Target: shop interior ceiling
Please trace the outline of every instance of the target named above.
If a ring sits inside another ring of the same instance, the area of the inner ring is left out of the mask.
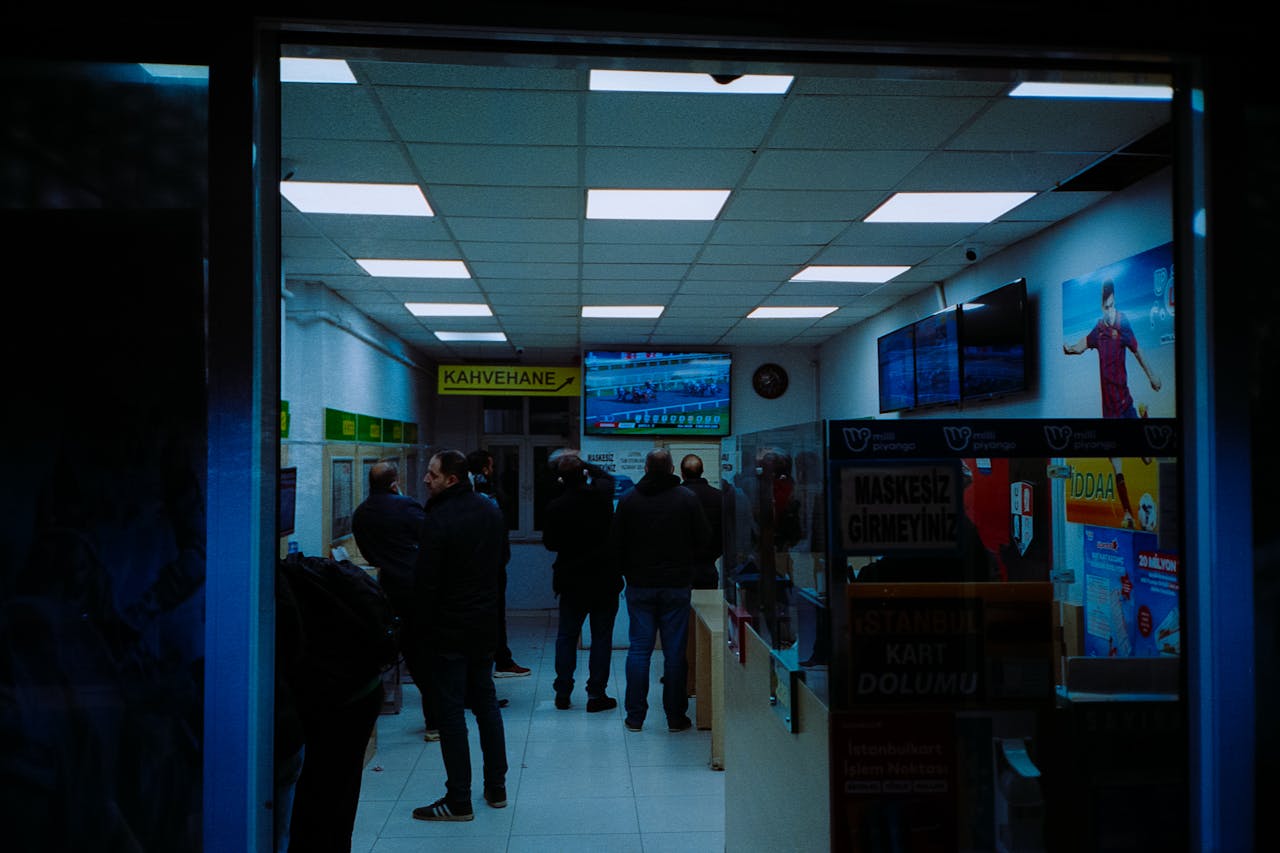
[[[282,83],[281,132],[282,173],[299,182],[417,183],[434,212],[430,217],[303,213],[282,197],[282,245],[285,288],[320,282],[431,360],[444,362],[521,360],[531,364],[574,364],[585,347],[672,350],[683,347],[813,346],[964,269],[974,248],[979,262],[1171,164],[1170,102],[1008,97],[1019,79],[1075,80],[1064,72],[797,64],[732,65],[717,62],[460,55],[294,48],[284,55],[345,58],[355,84]],[[862,220],[895,192],[1028,191],[1037,194],[991,223],[932,224],[869,223]],[[686,94],[590,91],[591,68],[795,75],[786,94]],[[587,189],[730,189],[729,198],[714,221],[637,221],[586,218]],[[355,259],[463,260],[469,279],[371,277]],[[808,265],[902,265],[910,269],[885,283],[791,282],[791,277]],[[416,318],[405,302],[486,303],[492,317]],[[662,305],[662,316],[646,319],[583,319],[582,305]],[[757,306],[835,306],[821,319],[747,319]],[[442,342],[436,331],[504,332],[505,343]],[[1077,74],[1083,80],[1168,83],[1157,76]]]

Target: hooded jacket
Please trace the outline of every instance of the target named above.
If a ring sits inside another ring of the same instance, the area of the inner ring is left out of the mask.
[[[673,474],[659,475],[647,474],[621,499],[616,510],[611,538],[613,550],[628,584],[637,587],[690,588],[698,555],[712,536],[709,525],[697,497]]]

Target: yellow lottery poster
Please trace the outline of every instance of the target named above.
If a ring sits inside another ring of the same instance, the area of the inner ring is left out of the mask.
[[[1065,460],[1070,467],[1065,490],[1066,513],[1068,522],[1105,527],[1143,530],[1153,532],[1159,530],[1159,466],[1155,459],[1136,457],[1072,458]]]

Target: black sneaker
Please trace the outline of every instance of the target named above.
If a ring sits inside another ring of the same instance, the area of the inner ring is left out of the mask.
[[[507,798],[505,786],[485,786],[484,791],[484,798],[487,804],[494,808],[503,808],[507,806]]]
[[[586,708],[586,712],[593,713],[611,710],[617,707],[617,700],[611,697],[605,696],[588,698]]]
[[[624,721],[626,729],[631,732],[641,732],[643,723],[641,722],[643,721],[635,722],[628,718]]]
[[[554,701],[555,707],[560,710],[568,710],[571,706],[570,696],[567,694],[557,694]]]
[[[444,797],[428,805],[415,808],[412,814],[414,819],[429,821],[474,821],[474,813],[470,803],[464,803],[450,804]]]
[[[692,722],[686,715],[681,718],[669,721],[668,726],[670,732],[680,732],[688,730],[692,727]]]

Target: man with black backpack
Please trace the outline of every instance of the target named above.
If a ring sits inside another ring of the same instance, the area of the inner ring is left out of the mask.
[[[382,673],[398,660],[398,624],[385,593],[371,575],[348,561],[294,554],[279,562],[281,578],[296,604],[303,646],[289,679],[302,725],[304,744],[302,767],[297,783],[289,834],[289,850],[295,853],[348,853],[357,809],[366,748],[383,703]]]
[[[431,495],[426,505],[418,558],[415,591],[415,619],[431,665],[436,719],[439,723],[441,751],[446,773],[446,794],[435,802],[414,809],[413,818],[432,821],[469,821],[475,819],[471,799],[471,764],[464,708],[470,707],[476,719],[483,758],[484,800],[495,809],[507,806],[505,783],[507,767],[504,730],[493,681],[493,656],[498,643],[501,602],[500,578],[510,554],[505,521],[497,505],[471,490],[466,457],[457,450],[445,450],[432,456],[425,479]]]

